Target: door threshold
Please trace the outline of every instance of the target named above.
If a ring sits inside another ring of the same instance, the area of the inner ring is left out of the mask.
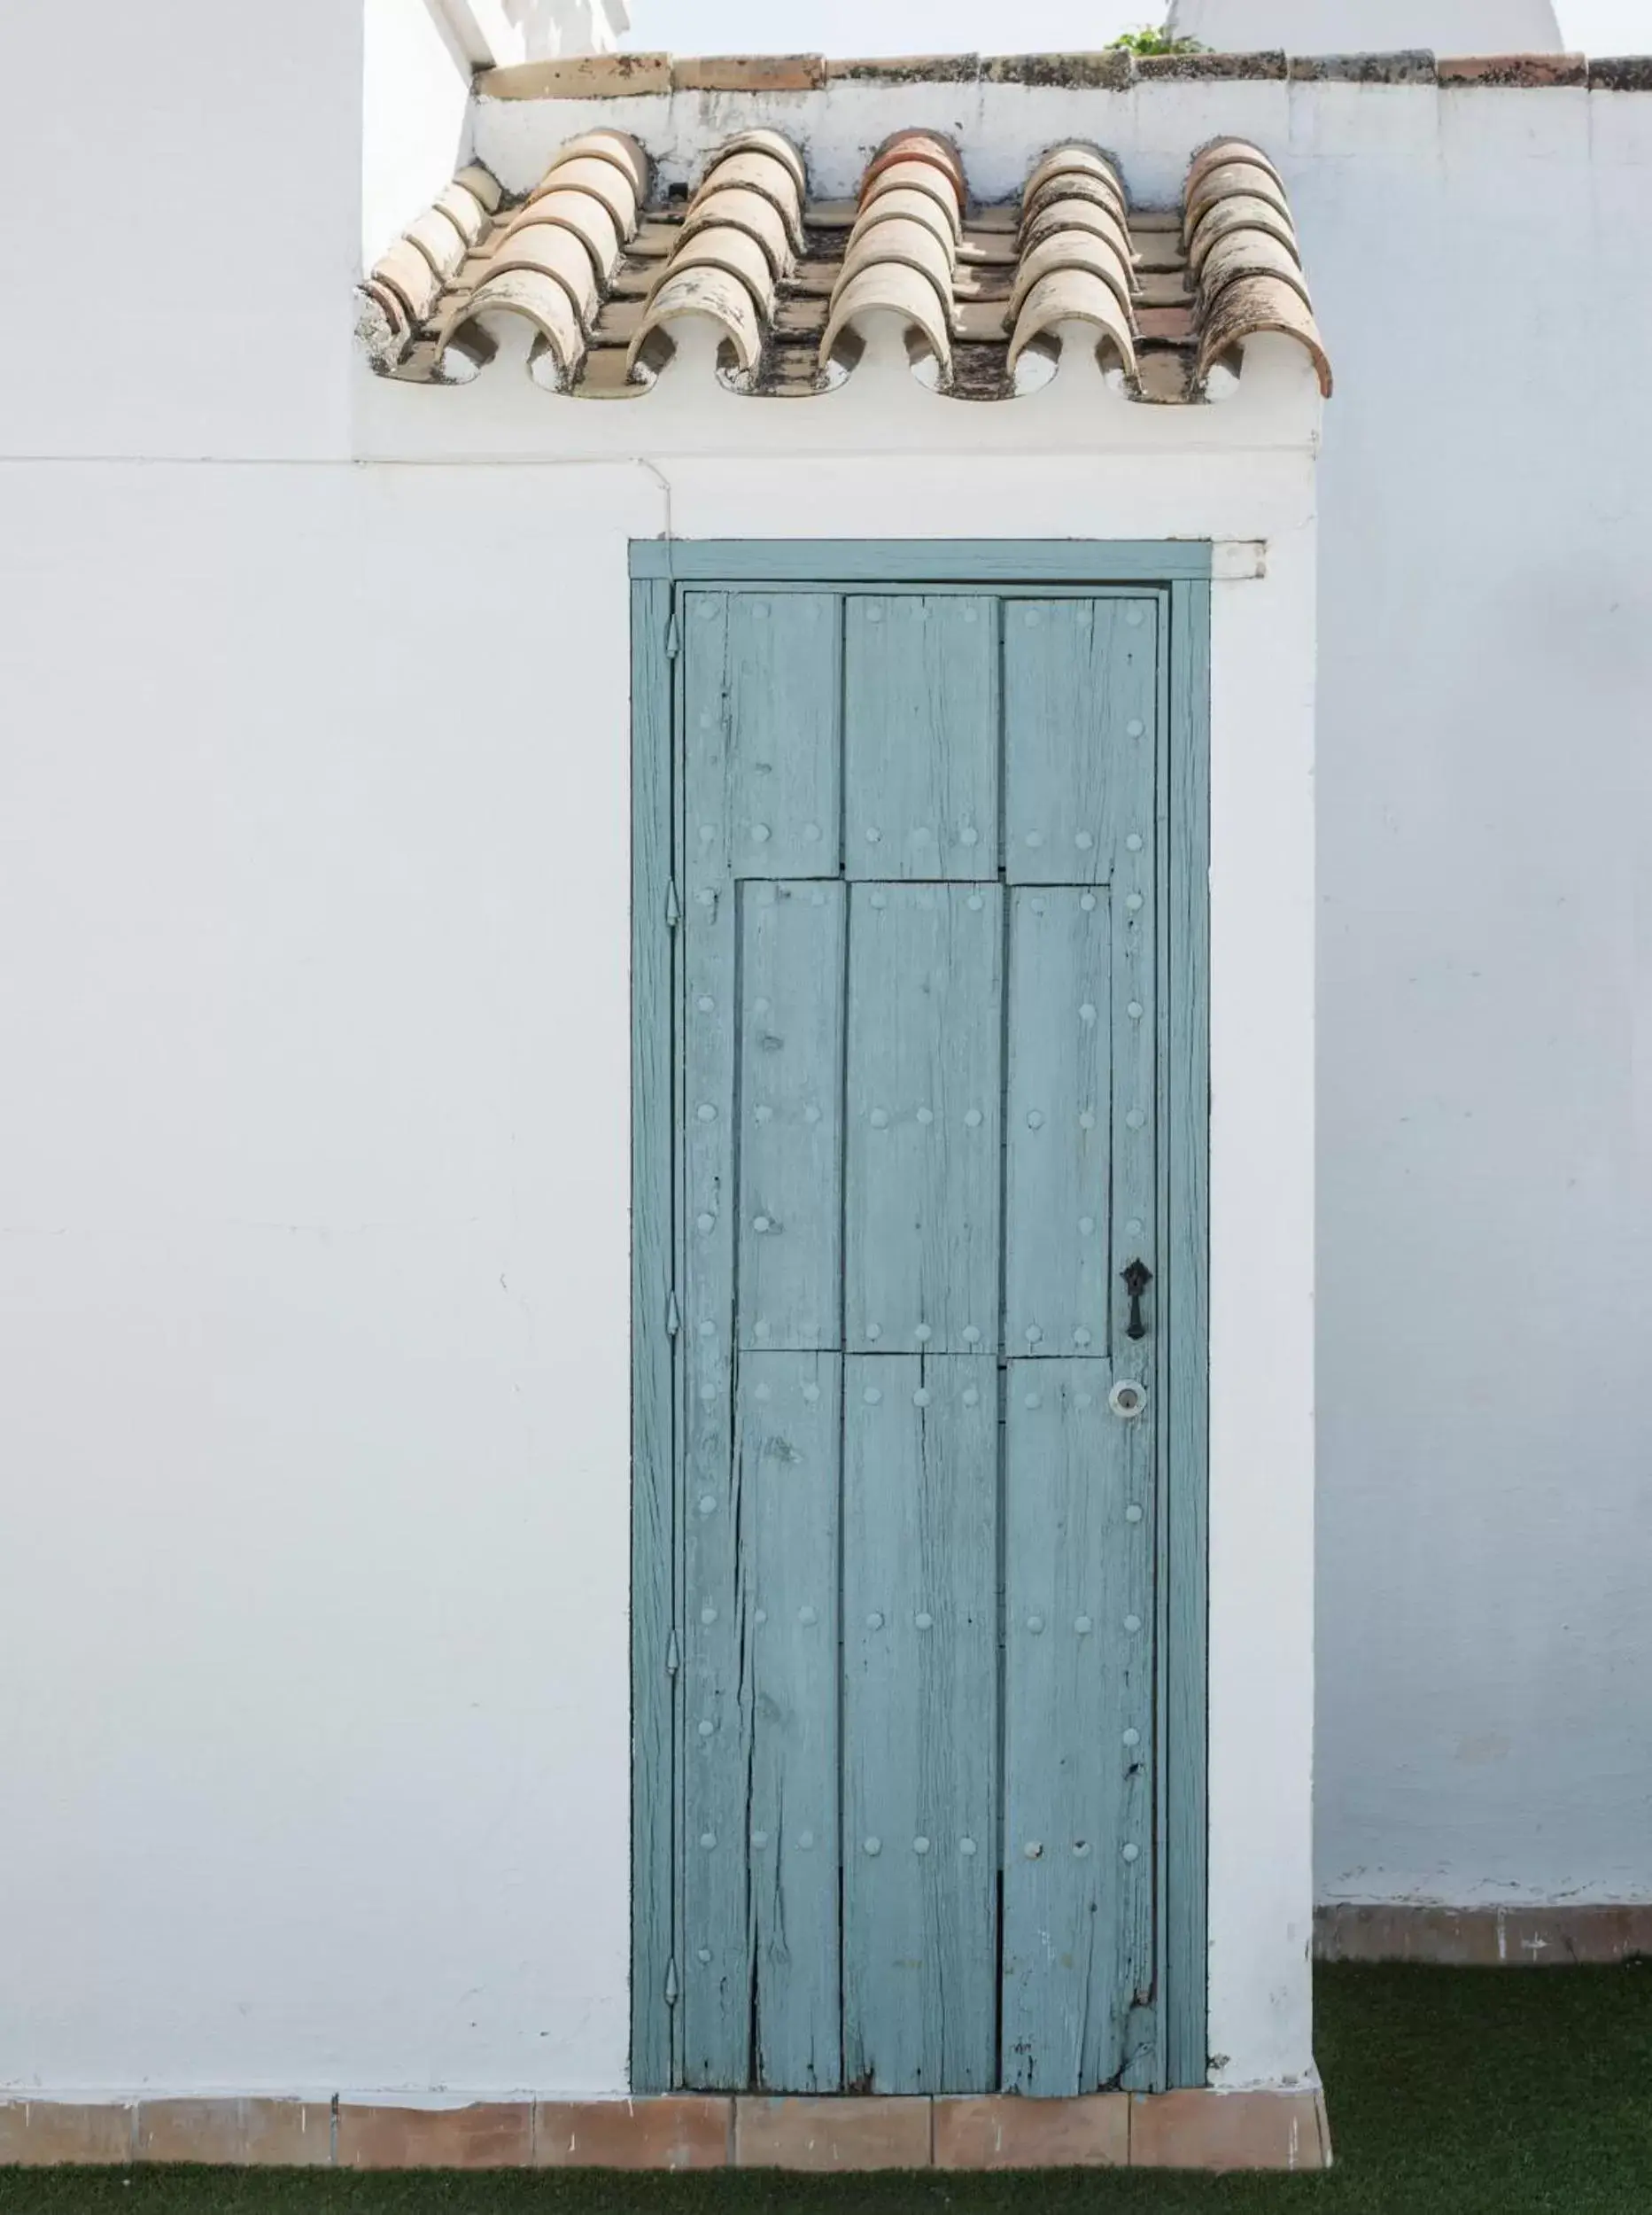
[[[44,2165],[156,2162],[369,2169],[587,2168],[666,2171],[743,2168],[827,2172],[1127,2167],[1217,2171],[1318,2171],[1331,2165],[1324,2095],[1316,2090],[1192,2090],[1152,2095],[1113,2093],[1044,2100],[1011,2095],[844,2096],[681,2094],[583,2101],[514,2099],[437,2109],[343,2100],[191,2098],[99,2103],[40,2099],[0,2101],[0,2164]]]

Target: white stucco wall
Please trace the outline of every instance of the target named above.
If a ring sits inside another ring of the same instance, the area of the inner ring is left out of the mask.
[[[1652,1333],[1652,452],[1641,396],[1652,377],[1652,285],[1643,249],[1652,170],[1652,96],[1385,93],[1371,106],[1328,87],[1297,140],[1291,190],[1339,378],[1322,460],[1319,788],[1321,911],[1319,1881],[1324,1897],[1487,1902],[1652,1899],[1652,1423],[1642,1383]]]
[[[353,317],[339,315],[360,265],[362,12],[345,0],[283,0],[277,27],[267,12],[208,0],[167,0],[164,12],[128,0],[76,0],[75,7],[8,7],[0,24],[0,202],[9,307],[0,358],[0,455],[284,460],[343,456],[347,448]]]
[[[467,145],[472,65],[459,33],[439,0],[364,0],[363,75],[361,138],[361,266],[368,268],[404,229],[417,219],[463,163]]]
[[[679,533],[1152,535],[1173,529],[1267,540],[1267,574],[1216,588],[1212,2040],[1230,2080],[1273,2081],[1307,2066],[1313,498],[1290,394],[1250,382],[1209,416],[1119,424],[1064,382],[999,412],[938,401],[901,379],[768,408],[667,386],[639,406],[574,407],[533,391],[506,363],[464,392],[390,392],[351,361],[349,284],[359,248],[359,27],[313,8],[275,53],[218,12],[163,49],[98,0],[73,84],[54,83],[41,26],[8,26],[0,163],[54,185],[54,225],[7,230],[36,343],[0,354],[0,1015],[16,1075],[0,1096],[6,1544],[0,1553],[8,1869],[22,1900],[0,1998],[0,2084],[58,2089],[617,2089],[624,2083],[625,1954],[625,540]],[[1120,98],[912,89],[896,120],[943,121],[989,190],[1076,128],[1118,148],[1144,198],[1217,129],[1249,131],[1284,166],[1340,392],[1320,474],[1320,1885],[1331,1896],[1652,1897],[1647,1425],[1635,1387],[1652,1324],[1645,867],[1652,301],[1640,271],[1652,99],[1321,86],[1160,88]],[[94,260],[117,180],[143,181],[144,256]]]
[[[1236,2083],[1307,2073],[1311,1734],[1312,497],[1303,434],[1317,409],[1306,365],[1287,352],[1229,412],[1229,453],[1073,455],[1073,393],[1028,455],[959,455],[968,411],[941,410],[899,367],[859,385],[858,412],[927,421],[928,454],[859,455],[851,413],[830,459],[732,459],[727,440],[752,408],[726,395],[716,459],[671,452],[718,414],[693,392],[658,397],[653,461],[522,468],[12,469],[10,493],[32,555],[5,579],[19,698],[46,703],[9,761],[4,819],[33,827],[4,875],[0,941],[19,949],[0,1019],[28,1051],[1,1148],[11,1426],[27,1508],[0,1565],[0,1674],[31,1686],[5,1750],[15,1787],[37,1808],[12,1857],[39,1911],[16,1939],[0,2025],[0,2083],[66,2089],[623,2090],[627,2042],[627,540],[672,522],[680,535],[934,535],[1242,539],[1214,592],[1215,1067],[1226,1108],[1214,1160],[1212,2042]],[[1263,1317],[1240,1255],[1273,1240],[1282,1294]],[[75,608],[97,610],[97,651],[67,659]],[[1260,1753],[1237,1724],[1264,1698],[1276,1721]]]

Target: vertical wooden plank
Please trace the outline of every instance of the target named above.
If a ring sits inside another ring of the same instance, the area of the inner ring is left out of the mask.
[[[1006,1370],[1004,1799],[1002,2070],[1005,2087],[1035,2096],[1065,2096],[1102,2089],[1127,2074],[1143,2036],[1134,1995],[1150,1994],[1153,1977],[1153,1620],[1151,1605],[1153,1515],[1146,1465],[1108,1404],[1109,1364],[1100,1360],[1012,1362]]]
[[[834,877],[838,872],[841,822],[840,669],[839,602],[831,594],[769,594],[749,591],[730,595],[727,603],[727,776],[725,816],[702,815],[690,829],[700,839],[708,827],[725,838],[736,875]]]
[[[1004,874],[1010,882],[1105,882],[1114,846],[1130,834],[1151,839],[1152,821],[1136,820],[1139,797],[1130,787],[1129,766],[1139,756],[1152,765],[1158,711],[1155,599],[1142,597],[1012,602],[1005,606],[1004,641]]]
[[[671,587],[660,580],[632,587],[632,1914],[631,2085],[638,2092],[664,2091],[671,2082],[671,2017],[667,1998],[672,1950],[675,1843],[673,1689],[669,1663],[674,1630],[675,1453],[673,1349],[666,1324],[674,1269],[672,1083],[672,946],[668,915],[671,826],[671,678],[666,647]]]
[[[726,790],[725,738],[727,602],[722,594],[686,595],[683,623],[686,834],[681,898],[684,979],[682,1135],[683,1279],[679,1289],[682,1359],[682,1714],[697,1717],[738,1711],[742,1677],[737,1602],[739,1566],[738,1481],[733,1456],[733,1310],[736,1214],[737,898],[725,844],[694,836]],[[681,1926],[678,1952],[683,2076],[688,2086],[718,2088],[750,2081],[750,1913],[745,1836],[746,1765],[741,1732],[730,1729],[682,1762]]]
[[[847,865],[849,876],[866,879],[990,879],[997,871],[999,772],[997,603],[993,598],[913,595],[850,596],[845,605],[844,737]]]
[[[997,1365],[990,1355],[978,1358],[849,1357],[844,1364],[844,1815],[843,1943],[845,2078],[849,2089],[888,2093],[986,2090],[996,2084]]]
[[[851,889],[847,1022],[846,1346],[850,1350],[974,1353],[995,1346],[1000,1303],[1000,1196],[1002,895],[999,886],[858,885]]]
[[[838,1753],[841,1356],[831,1353],[742,1354],[738,1394],[739,1536],[738,1640],[743,1663],[736,1697],[707,1714],[687,1717],[688,1760],[710,1756],[717,1737],[730,1732],[746,1773],[751,1931],[725,1964],[733,1976],[749,1960],[754,2083],[774,2092],[833,2092],[841,2087]],[[717,1939],[706,1932],[694,1967],[714,1976],[724,1964],[702,1959]]]
[[[1161,1369],[1166,1405],[1160,1433],[1165,1471],[1160,1542],[1165,1565],[1162,1766],[1167,1901],[1164,1919],[1167,2081],[1176,2087],[1207,2082],[1207,1784],[1208,1202],[1209,1109],[1208,967],[1210,585],[1194,580],[1173,587],[1161,851],[1166,893],[1161,960],[1166,1015],[1160,1077],[1167,1172],[1163,1183],[1165,1286],[1160,1305],[1167,1352]]]
[[[1113,1085],[1110,1141],[1113,1160],[1108,1270],[1112,1310],[1108,1341],[1114,1380],[1144,1387],[1144,1412],[1112,1427],[1130,1500],[1144,1506],[1150,1531],[1158,1519],[1156,1475],[1164,1421],[1160,1395],[1164,1327],[1159,1216],[1161,1158],[1157,1061],[1160,1046],[1158,953],[1160,934],[1159,743],[1164,728],[1160,604],[1124,602],[1119,626],[1132,703],[1137,702],[1133,654],[1148,641],[1154,704],[1150,715],[1114,719],[1106,854],[1110,883],[1111,1019]],[[1151,2090],[1163,2084],[1160,2022],[1162,1995],[1157,1931],[1161,1898],[1158,1782],[1163,1772],[1155,1754],[1142,1768],[1152,1793],[1137,1830],[1143,1861],[1153,1863],[1152,1880],[1131,1886],[1128,1952],[1141,1997],[1128,2015],[1121,2081],[1128,2090]],[[1157,1627],[1163,1621],[1155,1550],[1149,1550],[1149,1583],[1136,1595],[1133,1612]],[[1152,1274],[1141,1304],[1142,1338],[1128,1337],[1133,1306],[1123,1272],[1139,1260]],[[1154,1746],[1163,1704],[1156,1700]]]
[[[1110,1303],[1108,1224],[1112,1146],[1110,916],[1105,890],[1017,887],[1010,897],[1006,1156],[1004,1346],[1013,1354],[1035,1356],[1101,1352],[1107,1343]]]
[[[742,1346],[779,1349],[823,1349],[839,1344],[842,1294],[840,1137],[842,1074],[844,887],[804,882],[748,883],[741,896],[739,1331]]]

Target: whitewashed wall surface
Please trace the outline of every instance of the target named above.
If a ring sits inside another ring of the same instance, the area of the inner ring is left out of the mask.
[[[1308,1707],[1309,772],[1318,530],[1318,1753],[1315,1794],[1322,1896],[1374,1900],[1652,1900],[1652,96],[1343,83],[1144,85],[1130,94],[910,87],[896,120],[955,129],[982,190],[1076,130],[1116,150],[1144,198],[1169,195],[1188,154],[1221,130],[1268,148],[1286,175],[1339,388],[1311,457],[1284,371],[1178,429],[966,409],[912,387],[792,435],[782,408],[649,400],[583,409],[495,377],[465,393],[375,382],[351,349],[365,214],[382,229],[419,181],[380,162],[363,194],[361,25],[337,0],[290,0],[279,42],[252,17],[181,0],[164,41],[115,0],[89,0],[67,72],[50,10],[12,12],[0,69],[4,238],[27,326],[0,353],[0,1756],[14,1916],[0,2032],[0,2081],[18,2088],[617,2091],[624,2084],[626,1702],[626,540],[658,532],[1150,536],[1180,528],[1268,541],[1267,572],[1219,593],[1216,764],[1222,1403],[1253,1443],[1218,1480],[1213,2032],[1234,2080],[1276,2081],[1309,2063],[1302,1957]],[[446,163],[459,120],[442,54],[415,21],[384,26],[377,82],[424,86],[420,159]],[[890,125],[855,109],[807,123],[829,167]],[[632,120],[647,139],[726,128],[727,100]],[[109,253],[108,209],[143,183],[141,253]],[[1277,1005],[1242,1036],[1225,957]]]

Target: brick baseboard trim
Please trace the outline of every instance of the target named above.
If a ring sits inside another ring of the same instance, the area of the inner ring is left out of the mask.
[[[1639,1957],[1652,1957],[1652,1904],[1466,1908],[1416,1905],[1323,1905],[1315,1910],[1315,1957],[1329,1962],[1411,1962],[1454,1966],[1556,1966],[1619,1963]]]
[[[108,2103],[0,2099],[0,2164],[43,2165],[167,2162],[375,2169],[603,2168],[679,2170],[734,2167],[810,2171],[1033,2169],[1083,2166],[1286,2171],[1329,2168],[1331,2145],[1322,2095],[1310,2091],[1220,2093],[1198,2089],[1152,2095],[1114,2094],[1053,2101],[1001,2096],[825,2098],[679,2095],[596,2102],[509,2101],[435,2110],[334,2101],[198,2098]]]

